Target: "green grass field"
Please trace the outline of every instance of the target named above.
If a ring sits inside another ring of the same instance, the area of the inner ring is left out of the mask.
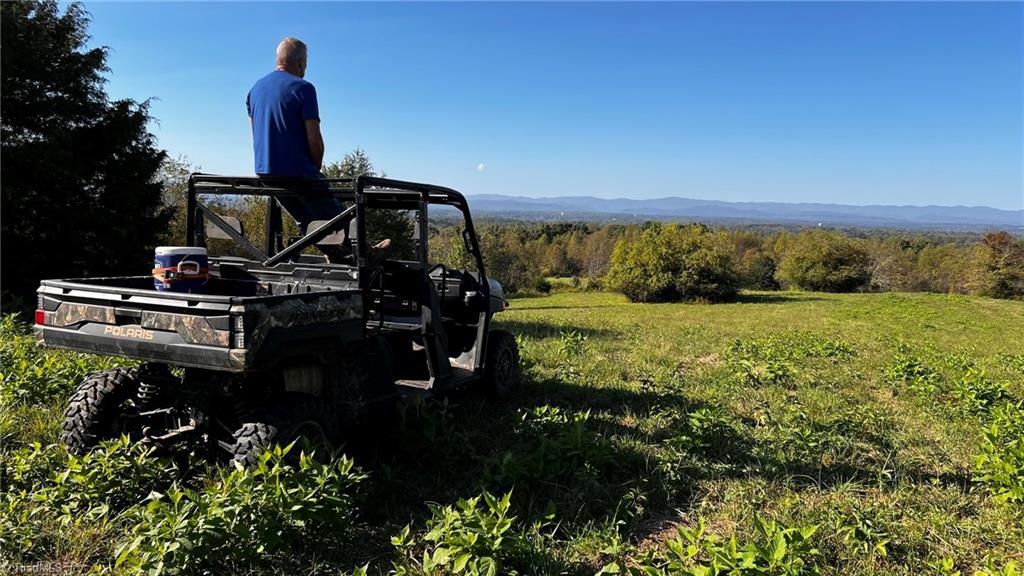
[[[473,396],[408,406],[352,470],[331,469],[344,477],[344,525],[318,531],[320,516],[255,497],[263,477],[307,487],[310,478],[266,471],[256,477],[145,457],[117,445],[91,463],[65,457],[55,447],[60,406],[73,381],[100,361],[38,350],[7,321],[2,344],[4,413],[0,418],[5,481],[0,557],[9,567],[60,561],[86,572],[92,565],[125,572],[153,567],[152,555],[166,551],[164,568],[188,565],[186,572],[256,569],[259,573],[347,573],[367,564],[367,573],[635,574],[1015,574],[1024,552],[1024,303],[928,294],[835,294],[747,292],[733,304],[631,304],[615,293],[568,293],[514,301],[498,323],[520,338],[525,384],[514,396],[498,404]],[[309,540],[274,547],[283,536],[271,536],[264,551],[236,559],[218,539],[159,506],[140,502],[151,489],[170,494],[179,487],[204,495],[191,515],[229,523],[242,520],[227,502],[248,502],[247,524],[268,523]],[[72,499],[62,488],[66,469],[86,487],[101,486],[91,498]],[[188,528],[192,553],[165,546]],[[149,480],[141,487],[123,479],[134,469]],[[88,474],[90,465],[110,472]]]

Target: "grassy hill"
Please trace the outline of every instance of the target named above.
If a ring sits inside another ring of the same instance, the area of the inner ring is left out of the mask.
[[[499,323],[519,336],[525,372],[522,391],[500,404],[472,396],[405,406],[397,422],[374,432],[380,439],[359,445],[357,468],[327,473],[345,474],[345,525],[325,533],[284,509],[250,499],[258,524],[266,519],[312,537],[301,546],[272,546],[254,557],[195,560],[194,569],[257,566],[262,573],[322,570],[334,574],[368,564],[368,573],[444,573],[440,565],[466,573],[568,573],[703,574],[701,568],[739,566],[739,574],[934,574],[1011,573],[1007,563],[1024,561],[1024,414],[1024,303],[926,294],[747,293],[735,304],[629,304],[619,294],[567,293],[514,301]],[[165,513],[120,496],[162,490],[174,480],[221,502],[251,478],[193,464],[150,476],[137,471],[170,470],[170,463],[117,446],[91,464],[68,458],[55,448],[60,405],[73,380],[103,361],[39,350],[8,320],[2,334],[3,412],[0,421],[5,482],[12,482],[0,509],[0,561],[15,564],[62,561],[83,567],[112,562],[119,545],[138,537],[147,551],[173,540]],[[97,473],[84,480],[105,487],[90,503],[59,498],[60,472],[92,468],[130,471],[150,479],[144,489]],[[192,557],[219,548],[199,532]],[[141,552],[131,552],[118,571],[143,565]],[[208,505],[193,514],[221,514]]]

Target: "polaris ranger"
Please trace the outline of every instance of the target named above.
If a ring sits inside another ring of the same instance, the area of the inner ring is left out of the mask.
[[[186,244],[205,248],[208,238],[230,241],[244,256],[210,257],[205,288],[189,292],[158,291],[148,275],[42,281],[38,294],[35,334],[43,345],[84,352],[125,357],[142,361],[136,368],[117,368],[88,375],[71,397],[64,416],[62,439],[70,451],[84,453],[101,441],[122,434],[163,447],[195,441],[232,462],[250,466],[268,445],[304,438],[319,446],[335,447],[371,415],[375,406],[385,406],[401,396],[442,394],[471,387],[498,397],[519,383],[519,352],[512,334],[491,328],[492,316],[507,306],[500,284],[487,276],[466,199],[459,192],[438,186],[371,177],[320,180],[310,183],[257,178],[193,174],[188,180]],[[310,223],[305,235],[286,239],[279,197],[309,193],[310,186],[337,197],[346,207],[330,220]],[[428,210],[440,207],[459,216],[467,269],[454,269],[432,261],[429,251]],[[377,209],[411,215],[412,239],[403,239],[409,253],[395,255],[381,249],[393,239],[368,239],[367,223]],[[214,207],[240,202],[243,196],[266,197],[266,228],[262,247],[248,238],[239,219],[216,213]],[[327,246],[340,260],[306,252]]]

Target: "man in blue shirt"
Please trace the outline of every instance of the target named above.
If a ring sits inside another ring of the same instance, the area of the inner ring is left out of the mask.
[[[288,36],[277,47],[276,69],[256,82],[247,95],[247,108],[252,129],[255,164],[255,172],[262,177],[309,179],[314,181],[323,177],[320,172],[325,149],[321,132],[316,90],[311,83],[303,79],[307,65],[307,47],[302,41]],[[301,197],[280,197],[279,202],[298,222],[305,235],[310,221],[331,219],[343,209],[341,203],[331,195],[324,192],[324,186],[313,183]]]

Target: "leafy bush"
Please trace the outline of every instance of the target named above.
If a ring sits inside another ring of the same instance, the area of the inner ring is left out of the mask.
[[[139,503],[153,490],[160,489],[174,481],[178,474],[175,466],[167,460],[152,457],[152,449],[122,439],[105,442],[85,456],[69,455],[62,446],[35,446],[14,451],[4,460],[3,477],[5,488],[3,499],[4,516],[0,521],[0,557],[27,560],[49,558],[67,539],[66,532],[94,531],[110,524],[122,524],[121,514]]]
[[[953,382],[953,392],[958,399],[963,409],[976,414],[985,414],[998,403],[1009,398],[1009,394],[1005,383],[993,381],[988,377],[983,369],[971,368],[958,379]]]
[[[1000,362],[1006,369],[1015,371],[1023,375],[1024,375],[1024,353],[1011,354],[1007,353],[1000,353],[997,357]]]
[[[764,576],[768,575],[789,576],[810,575],[820,573],[812,561],[819,553],[810,541],[818,526],[795,528],[784,527],[776,522],[755,516],[754,523],[756,539],[741,546],[733,535],[727,542],[718,536],[706,534],[703,518],[695,529],[681,526],[677,530],[678,536],[667,541],[665,554],[661,558],[650,552],[632,564],[620,560],[605,565],[599,574],[628,574],[632,576],[715,576],[719,575],[744,576]]]
[[[576,330],[568,330],[560,333],[558,347],[561,354],[570,358],[578,357],[585,351],[587,338],[584,334]]]
[[[549,543],[545,543],[540,531],[542,524],[537,523],[527,529],[517,525],[515,517],[511,516],[511,491],[498,498],[485,490],[481,495],[467,499],[460,499],[455,506],[431,506],[432,517],[427,521],[427,532],[418,538],[408,525],[391,540],[399,554],[392,573],[397,576],[463,574],[467,576],[524,575],[562,572],[545,550]]]
[[[894,538],[888,526],[892,520],[886,516],[893,514],[891,508],[860,504],[855,499],[852,504],[852,509],[841,510],[834,521],[835,532],[841,539],[846,546],[866,555],[884,557],[888,556],[889,544]]]
[[[976,459],[976,468],[975,481],[982,483],[996,499],[1014,502],[1024,502],[1024,404],[1008,404],[993,411],[991,424],[985,432],[981,447],[981,452]]]
[[[747,251],[741,260],[741,278],[743,287],[756,290],[778,290],[780,286],[776,277],[777,263],[771,255],[760,251]]]
[[[789,385],[793,383],[797,374],[797,368],[791,363],[811,359],[835,359],[851,357],[855,354],[854,348],[843,340],[827,338],[808,332],[796,332],[774,334],[748,339],[736,339],[731,342],[727,352],[736,378],[740,383],[753,386],[774,385]]]
[[[514,554],[518,544],[514,534],[510,533],[514,519],[509,516],[511,491],[500,498],[485,492],[482,496],[484,505],[480,506],[481,496],[459,501],[456,506],[431,506],[432,517],[427,524],[428,532],[421,537],[427,544],[422,556],[422,561],[418,561],[417,543],[411,535],[410,526],[406,526],[400,534],[392,539],[392,543],[400,550],[404,560],[396,569],[398,575],[444,573],[477,575],[505,573],[504,562],[510,554]]]
[[[741,360],[736,363],[736,377],[739,382],[746,385],[757,386],[779,385],[784,386],[791,384],[796,376],[796,371],[790,364],[777,360],[771,360],[761,363],[748,360]]]
[[[44,349],[39,346],[31,334],[29,325],[19,321],[15,315],[4,315],[0,320],[0,406],[9,406],[17,403],[36,404],[50,401],[70,394],[72,390],[87,374],[129,363],[123,359]]]
[[[904,345],[899,345],[892,361],[885,369],[885,378],[888,383],[894,386],[904,386],[917,393],[926,395],[934,393],[937,389],[941,379],[938,373],[924,365],[922,361],[911,353],[909,348]]]
[[[523,410],[515,430],[522,441],[515,445],[516,452],[509,451],[491,465],[488,476],[500,484],[508,486],[525,484],[538,487],[534,497],[547,493],[564,491],[581,498],[585,495],[599,493],[602,482],[600,469],[613,463],[611,453],[603,438],[587,428],[590,412],[574,412],[546,405],[528,411]]]
[[[807,290],[831,292],[850,292],[863,288],[870,278],[870,256],[866,249],[857,241],[834,232],[818,231],[805,231],[797,236],[784,255],[778,271],[778,277],[790,285]]]
[[[266,554],[308,545],[310,541],[339,539],[351,525],[355,511],[354,492],[366,476],[357,471],[352,460],[344,457],[331,464],[321,463],[306,454],[301,454],[297,464],[292,465],[285,459],[291,447],[276,447],[261,456],[257,466],[250,469],[221,470],[217,479],[201,491],[175,486],[163,493],[153,492],[146,506],[132,509],[127,521],[135,526],[129,538],[118,547],[115,567],[151,574],[174,573],[229,573],[261,561]]]
[[[739,278],[731,243],[724,233],[712,231],[704,225],[694,224],[687,226],[652,224],[636,240],[620,239],[613,253],[611,268],[608,275],[608,284],[634,302],[662,302],[688,300],[724,301],[733,299],[737,294]]]
[[[988,233],[983,238],[981,243],[984,255],[984,267],[987,272],[983,294],[997,298],[1024,298],[1024,240],[1015,238],[1005,231]]]

